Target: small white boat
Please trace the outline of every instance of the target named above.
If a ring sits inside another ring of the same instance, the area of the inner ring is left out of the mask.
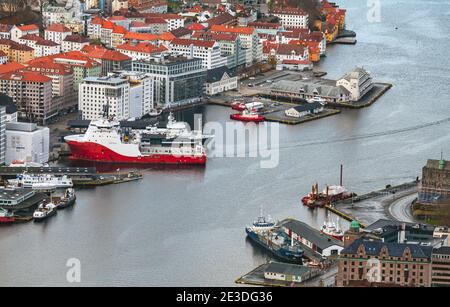
[[[57,213],[57,209],[56,205],[51,202],[43,201],[34,212],[33,214],[33,218],[35,222],[43,221],[44,220],[56,214]]]

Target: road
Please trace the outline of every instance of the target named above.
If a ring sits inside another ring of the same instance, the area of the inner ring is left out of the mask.
[[[417,193],[413,193],[400,198],[391,203],[389,207],[389,213],[392,217],[393,218],[399,221],[409,222],[414,223],[415,221],[413,216],[412,215],[410,206],[413,200],[417,197]]]

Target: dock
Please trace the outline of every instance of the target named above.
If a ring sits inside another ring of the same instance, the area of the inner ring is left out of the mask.
[[[355,109],[359,109],[364,108],[370,106],[374,103],[394,85],[389,83],[373,82],[373,89],[370,91],[359,100],[355,102],[341,102],[329,103],[326,105],[340,108]]]
[[[10,167],[2,166],[0,169],[0,176],[14,176],[14,177],[18,174],[25,172],[32,174],[50,174],[56,175],[79,176],[88,176],[97,174],[96,168],[92,167]]]
[[[98,174],[90,178],[78,178],[80,179],[74,178],[73,181],[74,187],[83,188],[88,188],[107,185],[125,183],[142,179],[143,178],[142,174],[135,172],[131,172],[129,173],[114,173]]]
[[[285,124],[294,125],[300,124],[319,119],[339,114],[342,110],[334,109],[325,109],[321,112],[317,114],[310,114],[299,118],[291,117],[285,115],[285,110],[286,110],[294,106],[290,105],[284,110],[266,114],[264,114],[266,121],[273,122],[277,122]]]
[[[252,285],[259,286],[282,287],[300,287],[304,286],[303,283],[307,281],[324,273],[324,270],[317,269],[304,267],[307,271],[304,276],[304,279],[300,282],[287,281],[266,279],[264,276],[264,273],[270,263],[266,263],[259,266],[251,271],[247,273],[235,280],[235,283],[240,284]],[[278,264],[283,265],[282,262]]]

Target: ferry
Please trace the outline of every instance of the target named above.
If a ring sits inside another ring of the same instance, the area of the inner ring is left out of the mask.
[[[123,131],[118,122],[108,116],[107,111],[102,119],[91,122],[85,134],[81,135],[71,135],[65,137],[65,141],[68,145],[71,151],[70,160],[79,160],[112,163],[151,164],[193,164],[204,165],[206,162],[206,151],[202,143],[211,136],[202,135],[201,131],[191,131],[187,123],[174,121],[173,113],[169,115],[168,122],[166,128],[159,128],[155,126],[150,126],[141,130],[131,130]]]
[[[15,222],[15,218],[14,214],[8,211],[1,208],[0,209],[0,224],[12,223]]]
[[[264,116],[259,114],[254,111],[243,110],[242,113],[231,114],[230,117],[230,119],[239,121],[248,122],[255,122],[257,123],[262,122],[266,119],[265,118]]]
[[[36,175],[25,172],[23,174],[19,174],[16,179],[9,179],[8,183],[14,186],[26,188],[31,188],[37,190],[49,190],[57,188],[66,188],[73,187],[72,179],[65,175],[61,176],[57,176],[49,174],[40,174]]]
[[[33,216],[34,221],[37,222],[42,221],[50,217],[56,215],[57,211],[56,205],[51,202],[47,202],[45,199],[41,204],[39,204],[38,208],[34,211]]]
[[[248,237],[254,242],[271,253],[277,258],[284,261],[295,263],[302,263],[303,254],[304,252],[301,248],[292,238],[290,239],[287,234],[280,230],[276,226],[276,224],[272,221],[270,217],[264,217],[261,212],[259,217],[254,221],[252,225],[245,228]]]
[[[63,197],[61,198],[57,204],[57,209],[64,209],[71,206],[75,203],[76,199],[76,197],[75,192],[73,188],[67,188],[65,192]]]

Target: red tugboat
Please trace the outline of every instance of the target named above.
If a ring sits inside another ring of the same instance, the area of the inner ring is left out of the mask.
[[[256,123],[263,122],[265,119],[265,117],[253,111],[244,110],[242,113],[238,114],[231,114],[230,117],[231,119],[240,121],[249,122],[258,122]]]
[[[318,184],[313,185],[312,190],[308,195],[303,197],[301,201],[304,205],[311,208],[322,207],[327,204],[331,204],[338,201],[348,199],[356,195],[348,191],[342,184],[342,166],[341,164],[340,185],[336,186],[329,186],[327,185],[325,189],[320,194],[318,191]]]

